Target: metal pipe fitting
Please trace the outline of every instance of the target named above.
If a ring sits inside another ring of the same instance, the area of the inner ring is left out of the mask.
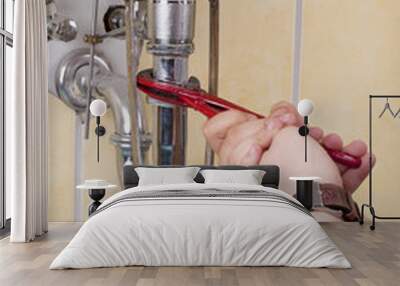
[[[48,40],[57,40],[67,42],[74,40],[76,38],[78,31],[78,27],[76,21],[63,15],[57,14],[57,8],[55,4],[52,0],[46,1],[47,25]]]
[[[194,47],[193,42],[195,22],[195,16],[196,0],[149,0],[148,5],[148,30],[147,34],[149,41],[147,45],[147,49],[153,56],[153,75],[156,80],[182,85],[188,84],[188,57],[193,51]],[[153,100],[149,102],[156,105],[154,136],[153,142],[157,144],[154,155],[159,165],[185,164],[185,155],[187,131],[187,113],[186,108],[178,107],[172,107]]]
[[[103,17],[104,28],[105,28],[106,33],[108,33],[125,27],[125,6],[123,5],[112,5],[110,6],[109,6],[106,12]],[[124,39],[123,35],[118,36],[122,39]]]
[[[103,97],[111,108],[113,116],[115,129],[111,137],[111,142],[116,146],[117,156],[117,168],[121,186],[123,183],[123,166],[127,164],[132,164],[132,157],[131,136],[132,132],[131,121],[131,115],[128,102],[128,94],[127,90],[128,86],[126,78],[112,73],[108,64],[98,53],[94,58],[93,66],[96,76],[92,82],[94,90],[93,97],[99,96]],[[84,114],[86,106],[86,100],[88,85],[88,72],[90,60],[90,54],[89,49],[77,49],[68,54],[60,63],[56,71],[56,87],[57,95],[62,101],[79,114]],[[145,131],[147,130],[143,104],[139,104],[137,107],[139,133],[137,135],[140,142],[141,153],[144,154],[148,153],[151,143],[151,136]]]
[[[182,0],[178,1],[172,0],[149,0],[148,11],[148,34],[149,42],[147,48],[152,54],[166,55],[187,56],[193,52],[193,42],[195,27],[195,16],[196,0]]]
[[[131,114],[129,110],[128,88],[127,79],[123,77],[110,72],[97,76],[93,84],[96,88],[96,92],[105,98],[111,109],[113,114],[115,129],[114,133],[110,136],[111,143],[115,145],[117,153],[117,169],[121,184],[123,184],[123,166],[132,164],[132,153],[131,136],[132,132],[131,119]],[[145,121],[144,114],[144,108],[142,104],[137,105],[139,117],[138,124],[139,135],[138,135],[140,144],[141,154],[145,154],[148,153],[151,143],[151,135],[145,131],[145,126],[143,126]]]
[[[55,77],[56,96],[60,98],[64,103],[78,113],[82,113],[86,110],[87,98],[88,75],[89,65],[91,58],[89,51],[89,49],[76,49],[66,55],[60,62],[56,70]],[[99,55],[94,55],[94,69],[96,74],[103,74],[111,70],[109,64]],[[82,90],[82,86],[86,86],[84,90]]]

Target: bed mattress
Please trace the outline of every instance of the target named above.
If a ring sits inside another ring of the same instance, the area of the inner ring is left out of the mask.
[[[313,217],[299,202],[282,191],[262,186],[222,184],[195,184],[188,184],[136,187],[118,193],[106,200],[81,228],[72,240],[51,264],[50,269],[112,267],[138,265],[151,266],[279,266],[349,268],[350,264]]]

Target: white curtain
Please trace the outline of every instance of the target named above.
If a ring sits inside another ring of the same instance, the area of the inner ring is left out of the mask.
[[[45,0],[15,0],[14,33],[14,43],[13,54],[14,66],[12,80],[13,92],[6,99],[6,187],[11,189],[11,233],[10,242],[28,242],[47,231],[47,199],[48,181],[47,156],[48,136],[47,115],[48,111],[47,56],[47,37]]]

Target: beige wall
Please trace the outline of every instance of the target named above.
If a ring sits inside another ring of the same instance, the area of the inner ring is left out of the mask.
[[[317,108],[311,119],[312,123],[321,126],[328,132],[336,131],[342,135],[346,141],[356,138],[367,140],[368,132],[368,93],[400,93],[400,55],[398,51],[400,42],[400,2],[385,0],[378,1],[362,0],[304,0],[302,65],[301,70],[301,97],[313,99]],[[273,102],[290,99],[292,86],[292,64],[295,0],[254,0],[248,1],[221,1],[221,26],[220,95],[260,112],[267,112]],[[74,113],[56,98],[50,96],[50,175],[49,216],[51,220],[69,221],[73,219],[73,203]],[[375,184],[376,204],[381,215],[395,215],[398,210],[393,202],[400,199],[396,179],[400,156],[395,155],[400,137],[396,135],[399,121],[387,118],[376,122],[376,152],[378,159]],[[199,1],[196,25],[195,53],[190,59],[191,74],[200,78],[203,86],[207,87],[208,53],[208,1]],[[85,142],[84,155],[85,163],[84,170],[86,178],[102,178],[118,183],[115,165],[114,147],[108,143],[108,138],[103,138],[101,164],[96,163],[93,136],[90,142]],[[188,164],[202,163],[204,155],[204,140],[199,136],[204,117],[190,111],[189,128]],[[366,201],[366,183],[355,195],[359,201]],[[113,128],[111,112],[104,121],[109,135]],[[149,66],[150,56],[144,56],[142,67]],[[381,108],[383,103],[376,103],[377,108]]]
[[[400,94],[400,54],[398,50],[400,46],[399,34],[400,28],[400,2],[393,0],[358,1],[334,0],[326,1],[304,0],[304,29],[302,66],[301,91],[302,96],[312,99],[317,107],[311,122],[316,123],[329,131],[336,131],[341,134],[346,142],[357,137],[368,141],[368,94]],[[398,174],[400,159],[398,148],[400,141],[399,130],[399,119],[387,118],[379,120],[374,113],[374,152],[377,157],[377,163],[374,175],[375,180],[373,185],[375,197],[375,203],[380,215],[399,215],[399,209],[396,202],[400,199],[400,191],[398,187]],[[358,201],[366,202],[368,184],[364,183],[355,196]],[[384,101],[374,103],[375,109],[382,110]],[[392,105],[400,108],[400,99]]]

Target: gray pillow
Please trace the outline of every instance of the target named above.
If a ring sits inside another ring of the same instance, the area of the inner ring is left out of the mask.
[[[200,172],[204,178],[205,184],[214,183],[228,183],[254,185],[261,185],[264,176],[266,172],[262,170],[225,170],[211,169],[207,169]]]
[[[176,184],[195,183],[194,179],[201,168],[197,167],[189,167],[175,168],[177,167],[169,168],[164,167],[162,168],[154,168],[138,167],[134,169],[138,175],[139,179],[139,186],[153,185]]]

